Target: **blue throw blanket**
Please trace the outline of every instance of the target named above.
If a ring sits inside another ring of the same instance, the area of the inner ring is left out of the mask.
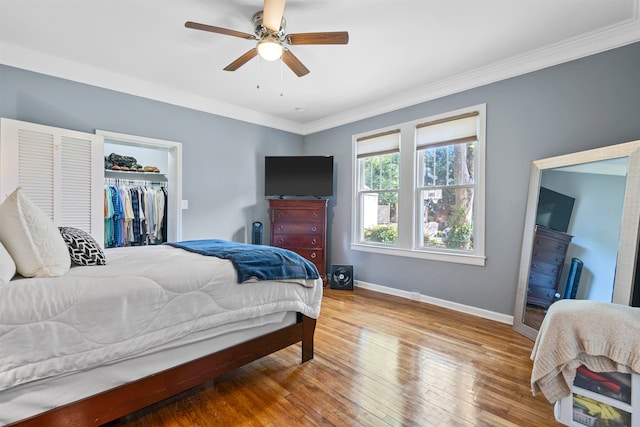
[[[315,265],[296,253],[285,249],[270,246],[258,245],[253,245],[221,240],[189,240],[191,241],[171,242],[165,244],[192,252],[208,256],[213,256],[231,261],[237,271],[239,284],[251,279],[258,280],[309,279],[318,279],[319,275]]]

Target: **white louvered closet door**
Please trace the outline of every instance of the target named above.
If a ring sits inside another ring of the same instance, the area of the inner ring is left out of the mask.
[[[103,214],[103,138],[97,135],[2,118],[0,122],[0,201],[4,200],[19,185],[27,196],[51,218],[57,226],[72,226],[88,232],[99,242],[103,242],[104,227]]]

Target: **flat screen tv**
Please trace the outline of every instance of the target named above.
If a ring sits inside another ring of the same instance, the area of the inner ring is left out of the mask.
[[[266,156],[265,161],[265,196],[270,197],[287,197],[302,196],[329,197],[333,195],[333,156]]]
[[[551,190],[544,187],[540,187],[536,221],[536,224],[558,231],[567,232],[573,209],[575,199],[569,196]]]

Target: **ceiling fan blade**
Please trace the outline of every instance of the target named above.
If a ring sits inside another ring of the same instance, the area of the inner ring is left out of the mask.
[[[255,40],[256,38],[254,35],[246,33],[228,29],[214,26],[203,24],[190,21],[185,22],[185,27],[189,28],[194,29],[216,33],[247,39],[251,40]]]
[[[298,77],[302,77],[310,72],[294,54],[290,50],[284,49],[282,56],[282,60]]]
[[[349,34],[345,31],[338,32],[322,32],[308,33],[290,34],[285,37],[285,42],[292,45],[327,44],[347,44],[349,40]]]
[[[257,49],[253,48],[244,54],[224,68],[225,71],[234,71],[236,70],[245,64],[250,60],[257,56]]]
[[[264,0],[263,21],[263,26],[269,30],[277,33],[280,29],[285,6],[286,0]]]

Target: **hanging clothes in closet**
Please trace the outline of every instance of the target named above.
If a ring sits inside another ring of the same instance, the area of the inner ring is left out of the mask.
[[[167,224],[166,217],[168,197],[165,183],[154,183],[150,181],[130,180],[125,180],[114,178],[107,178],[104,188],[104,206],[105,248],[160,244],[167,241]]]

